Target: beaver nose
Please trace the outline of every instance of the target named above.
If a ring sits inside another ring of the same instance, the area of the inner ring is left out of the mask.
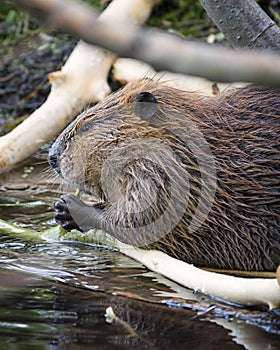
[[[60,166],[59,162],[60,152],[57,148],[52,147],[49,152],[48,157],[48,161],[51,167],[59,174],[60,174]]]

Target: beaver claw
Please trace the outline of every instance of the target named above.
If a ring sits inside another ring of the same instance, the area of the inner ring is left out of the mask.
[[[56,222],[62,226],[65,230],[77,229],[81,231],[87,231],[90,229],[94,228],[98,229],[103,228],[102,222],[103,220],[102,210],[99,203],[92,206],[86,204],[79,199],[75,196],[69,194],[61,196],[61,200],[56,202],[54,206],[55,208],[55,218]]]
[[[70,231],[73,229],[81,230],[72,217],[69,211],[67,201],[69,195],[61,195],[61,200],[54,203],[55,214],[54,217],[56,222],[61,225],[64,230]]]

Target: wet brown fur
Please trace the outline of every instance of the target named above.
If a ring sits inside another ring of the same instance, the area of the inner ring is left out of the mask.
[[[258,87],[248,87],[231,91],[212,97],[203,97],[193,93],[184,92],[147,79],[143,79],[129,84],[123,89],[110,96],[103,102],[79,116],[75,122],[66,129],[57,142],[57,147],[61,149],[60,168],[63,178],[98,197],[104,203],[104,217],[112,231],[117,223],[124,221],[123,227],[131,227],[132,235],[134,227],[147,225],[163,213],[171,192],[168,186],[172,172],[162,159],[169,157],[169,146],[178,156],[176,162],[183,164],[184,174],[179,174],[176,180],[179,187],[175,192],[179,207],[184,205],[181,195],[189,189],[189,201],[184,215],[176,226],[157,242],[146,244],[142,235],[135,237],[137,245],[142,239],[146,248],[156,248],[184,261],[200,266],[247,270],[275,270],[280,261],[280,91]],[[203,205],[211,208],[206,218],[196,231],[189,230],[189,226],[194,216],[198,204],[202,186],[206,186],[201,179],[201,170],[193,150],[200,152],[193,136],[197,132],[201,133],[211,149],[215,166],[215,173],[206,174],[209,182],[217,180],[217,185],[212,203],[206,199]],[[136,218],[130,210],[128,203],[120,203],[113,187],[104,188],[104,183],[112,181],[112,173],[101,172],[107,159],[115,161],[114,167],[123,174],[119,185],[124,196],[137,203],[141,195],[141,203],[153,201],[154,206],[149,208]],[[134,113],[131,105],[138,93],[143,91],[151,92],[156,97],[159,107],[157,117],[149,122],[144,121]],[[162,149],[159,165],[156,169],[154,163],[138,157],[134,162],[127,154],[134,154],[147,144],[146,140],[156,147],[154,155]],[[159,194],[156,199],[152,198],[149,187],[145,181],[146,176],[152,178],[152,184]],[[122,240],[121,232],[116,229],[113,234]],[[174,120],[171,114],[166,113],[166,108],[174,110]],[[188,183],[184,184],[185,174],[188,175]],[[179,137],[183,129],[185,139]],[[193,125],[199,129],[194,132]],[[186,141],[190,143],[190,147],[186,146]]]

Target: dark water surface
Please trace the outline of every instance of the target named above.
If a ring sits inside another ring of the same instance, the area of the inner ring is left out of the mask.
[[[267,309],[251,310],[231,305],[227,305],[202,295],[198,295],[156,274],[149,271],[137,262],[111,249],[94,245],[75,242],[31,243],[2,234],[0,238],[0,349],[167,349],[280,349],[280,314],[279,309],[269,313]],[[24,227],[30,227],[40,231],[53,225],[51,204],[58,195],[54,189],[47,184],[38,184],[32,176],[26,179],[14,174],[9,174],[0,178],[0,202],[10,206],[0,206],[0,218]],[[117,319],[112,322],[105,316],[107,307],[112,307]],[[21,202],[36,202],[33,206],[14,205]]]

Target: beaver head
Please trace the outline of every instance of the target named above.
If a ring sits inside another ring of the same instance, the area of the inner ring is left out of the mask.
[[[182,152],[186,152],[186,147],[176,133],[181,128],[180,121],[184,123],[183,131],[179,131],[185,140],[193,132],[187,131],[186,121],[187,115],[192,121],[198,115],[199,103],[196,102],[196,111],[191,106],[191,98],[187,101],[181,101],[178,109],[178,101],[175,101],[174,89],[170,89],[160,84],[155,83],[148,78],[129,84],[123,89],[111,95],[103,102],[84,112],[64,130],[53,145],[49,153],[49,163],[63,179],[66,183],[70,183],[84,191],[103,199],[107,198],[102,185],[102,168],[104,171],[104,162],[110,158],[111,168],[116,167],[126,166],[136,158],[145,157],[145,153],[157,149],[159,153],[164,153],[164,146],[176,146],[178,155]],[[187,102],[189,107],[182,116],[182,106]]]

